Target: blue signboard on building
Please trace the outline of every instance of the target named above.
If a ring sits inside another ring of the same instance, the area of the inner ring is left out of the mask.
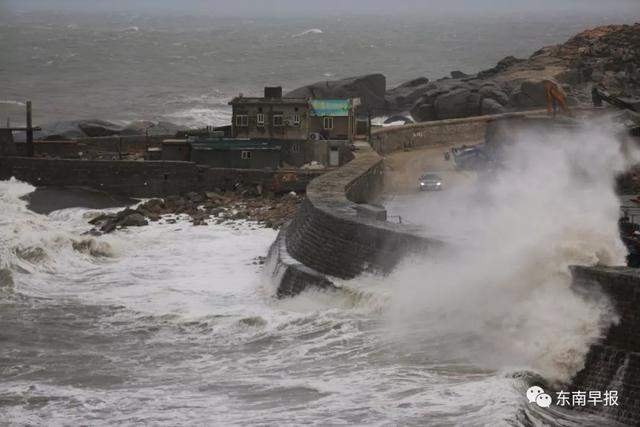
[[[327,116],[334,117],[344,117],[349,116],[350,104],[350,100],[334,99],[327,100],[310,100],[310,115],[316,117],[323,117]]]

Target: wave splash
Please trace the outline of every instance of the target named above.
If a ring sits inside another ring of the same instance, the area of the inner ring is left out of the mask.
[[[504,149],[505,165],[489,177],[481,177],[470,186],[453,188],[439,195],[437,209],[424,212],[425,225],[438,230],[447,230],[456,244],[438,258],[412,259],[388,279],[396,285],[390,316],[394,331],[412,340],[433,341],[448,337],[444,346],[449,357],[470,360],[491,369],[517,368],[532,369],[552,381],[566,382],[581,368],[590,344],[602,335],[608,326],[618,320],[607,299],[601,295],[578,295],[571,287],[570,265],[624,265],[626,251],[618,235],[619,201],[614,191],[615,176],[630,165],[612,128],[601,124],[575,132],[555,132],[545,137],[532,133],[521,133],[513,145]]]

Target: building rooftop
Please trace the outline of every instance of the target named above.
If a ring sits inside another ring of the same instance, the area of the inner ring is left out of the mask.
[[[274,98],[252,97],[234,97],[229,103],[229,105],[240,104],[262,104],[266,105],[281,104],[292,104],[307,105],[309,101],[305,98]]]

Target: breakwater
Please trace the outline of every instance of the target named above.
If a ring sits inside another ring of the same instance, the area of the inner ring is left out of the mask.
[[[278,170],[226,169],[198,165],[192,162],[166,161],[89,160],[15,157],[0,157],[0,179],[8,179],[12,177],[36,186],[85,187],[131,197],[158,197],[181,194],[194,191],[225,190],[233,190],[240,186],[250,186],[274,192],[304,191],[308,183],[322,172],[295,170]]]
[[[365,271],[388,273],[404,258],[412,253],[428,251],[435,255],[444,244],[441,240],[422,236],[415,228],[386,221],[386,210],[374,203],[384,187],[384,161],[382,154],[426,146],[446,146],[458,144],[483,142],[489,123],[514,117],[524,117],[526,113],[516,113],[419,123],[411,125],[379,129],[372,133],[371,142],[358,144],[354,159],[340,168],[315,179],[308,185],[305,201],[289,225],[282,229],[269,254],[270,271],[276,284],[280,296],[297,294],[308,286],[331,287],[331,277],[346,279],[352,278]]]
[[[640,421],[640,336],[637,332],[640,328],[640,314],[638,310],[640,303],[640,270],[626,267],[592,267],[574,266],[572,270],[574,286],[577,291],[594,290],[603,292],[610,297],[620,321],[611,327],[603,338],[591,346],[585,362],[585,367],[575,376],[572,386],[574,390],[603,392],[609,390],[616,391],[618,395],[618,406],[588,405],[577,409],[601,414],[618,422],[630,425],[638,425]]]

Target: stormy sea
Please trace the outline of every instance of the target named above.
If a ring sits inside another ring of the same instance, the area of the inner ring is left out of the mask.
[[[526,57],[545,45],[560,43],[586,28],[613,23],[631,23],[638,17],[613,8],[607,13],[582,13],[576,10],[539,12],[534,14],[508,13],[497,10],[477,16],[473,14],[448,17],[427,14],[394,16],[343,15],[296,18],[231,18],[180,13],[168,15],[106,12],[32,11],[20,12],[20,8],[3,9],[0,1],[0,121],[23,122],[25,100],[33,100],[35,124],[82,119],[98,119],[121,123],[139,120],[166,121],[185,126],[226,125],[230,119],[229,99],[239,94],[259,96],[266,85],[282,85],[286,91],[309,83],[372,73],[385,73],[389,88],[411,79],[424,76],[434,80],[448,75],[453,70],[474,73],[493,66],[506,55]]]
[[[598,316],[607,308],[568,297],[566,264],[609,253],[616,263],[623,257],[616,226],[618,207],[609,175],[594,176],[602,208],[587,216],[586,226],[605,231],[589,242],[579,240],[584,231],[561,227],[583,217],[593,193],[569,198],[565,187],[528,193],[550,169],[565,184],[564,166],[574,153],[583,153],[596,171],[608,169],[605,160],[618,161],[614,146],[603,136],[587,152],[576,142],[568,152],[550,150],[544,172],[534,168],[522,182],[507,174],[495,193],[513,195],[518,210],[433,212],[443,227],[453,227],[471,212],[479,219],[462,232],[479,232],[478,249],[484,254],[498,241],[501,249],[482,259],[466,253],[462,263],[433,264],[416,260],[387,279],[367,274],[350,281],[335,280],[341,289],[335,292],[307,291],[293,298],[277,299],[272,277],[279,271],[263,259],[278,233],[248,221],[193,227],[186,219],[166,220],[101,236],[88,235],[90,218],[130,201],[108,200],[96,207],[86,201],[60,204],[59,195],[30,206],[34,186],[15,180],[0,181],[0,425],[476,425],[480,426],[605,425],[597,417],[559,408],[543,410],[526,403],[525,392],[532,381],[563,381],[579,367],[588,342],[599,333]],[[584,27],[633,20],[630,16],[561,14],[491,16],[444,21],[422,16],[397,18],[380,16],[256,19],[93,13],[20,12],[0,9],[0,119],[21,122],[26,100],[33,100],[35,124],[86,118],[123,122],[143,119],[169,121],[186,126],[226,124],[231,117],[227,101],[237,93],[258,94],[262,86],[282,84],[287,90],[313,81],[376,72],[387,74],[390,86],[421,75],[436,79],[454,70],[477,71],[508,55],[527,56],[543,45],[561,42]],[[559,258],[549,269],[516,268],[523,259],[546,263],[550,241]],[[567,223],[546,215],[546,206],[564,198],[574,203],[560,213]],[[515,239],[506,246],[504,236],[541,226],[540,240]],[[529,222],[520,212],[535,208],[544,222]],[[485,266],[512,265],[506,277]],[[557,332],[552,338],[540,333],[538,321]],[[555,296],[567,297],[565,306],[553,305]],[[592,154],[602,147],[610,147],[606,157]],[[469,285],[491,283],[490,292]],[[545,305],[551,303],[555,317],[546,316]],[[500,293],[510,283],[517,283],[512,292]],[[546,292],[557,284],[559,294]],[[472,295],[483,304],[470,304]]]
[[[89,235],[88,219],[106,209],[66,208],[36,214],[28,206],[35,187],[15,180],[0,182],[0,422],[4,425],[397,425],[546,425],[550,422],[573,426],[602,425],[600,418],[558,408],[545,410],[527,404],[524,394],[531,383],[563,375],[580,363],[586,344],[596,328],[598,309],[572,296],[562,282],[531,282],[534,305],[521,312],[508,305],[528,294],[525,281],[486,309],[501,309],[488,319],[483,309],[469,309],[461,293],[470,295],[471,286],[492,300],[503,284],[490,274],[479,275],[478,259],[463,258],[470,263],[468,274],[451,275],[459,267],[448,262],[437,268],[429,262],[412,264],[388,279],[366,275],[350,281],[335,281],[342,288],[334,293],[309,290],[293,298],[277,299],[273,278],[279,271],[263,259],[277,232],[245,221],[196,228],[186,219],[166,220],[97,237]],[[566,303],[550,321],[547,310],[536,314],[534,310],[560,297]],[[541,329],[556,320],[557,335],[549,336],[534,327],[542,318]],[[566,257],[550,267],[548,280],[575,257]],[[559,286],[545,298],[534,298],[545,286]],[[450,286],[449,298],[443,298],[441,286]],[[498,256],[492,264],[511,261]]]

